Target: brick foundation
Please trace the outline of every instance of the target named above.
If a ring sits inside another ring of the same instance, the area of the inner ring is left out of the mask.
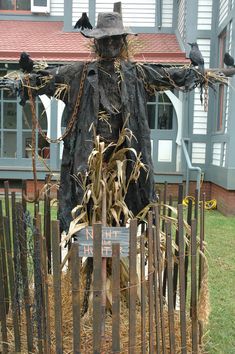
[[[210,182],[203,182],[201,189],[201,199],[204,192],[205,194],[205,199],[208,200],[216,199],[217,203],[217,209],[223,214],[227,216],[231,216],[235,215],[235,190],[227,190],[217,185]],[[177,201],[178,191],[178,184],[167,184],[167,200],[169,200],[169,196],[172,195],[173,199]],[[189,195],[192,196],[195,194],[196,182],[191,182],[189,188]],[[156,189],[160,194],[163,199],[164,184],[157,184]],[[184,184],[184,191],[185,189],[185,182]]]

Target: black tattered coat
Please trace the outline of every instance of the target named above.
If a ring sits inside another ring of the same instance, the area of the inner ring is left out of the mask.
[[[120,111],[122,122],[126,122],[126,127],[130,129],[135,137],[132,141],[126,140],[127,147],[131,146],[138,153],[142,153],[142,162],[148,167],[148,172],[142,169],[138,181],[130,185],[126,198],[126,202],[129,209],[136,214],[148,204],[155,199],[153,172],[153,167],[151,155],[150,130],[148,125],[147,110],[147,99],[150,89],[157,91],[181,87],[186,91],[192,89],[202,80],[195,70],[190,68],[165,68],[161,65],[151,64],[139,64],[122,60],[120,64],[121,79],[119,85]],[[61,170],[61,175],[59,196],[61,228],[67,231],[71,220],[71,210],[82,201],[83,192],[72,176],[80,172],[86,173],[88,158],[93,148],[94,136],[94,129],[90,129],[92,124],[97,129],[98,121],[98,115],[103,94],[108,96],[107,90],[100,90],[106,84],[99,81],[99,71],[106,62],[96,61],[88,63],[81,101],[73,131],[64,139],[64,146]],[[34,95],[46,94],[50,97],[54,95],[58,83],[64,83],[68,85],[68,92],[64,99],[66,106],[67,123],[73,113],[75,104],[79,91],[84,63],[79,62],[71,65],[66,65],[50,72],[52,80],[43,87],[34,91]],[[40,86],[41,76],[33,73],[31,79],[35,81],[35,85]],[[103,101],[109,101],[109,97],[103,97]],[[131,161],[127,168],[131,170]],[[107,77],[107,86],[109,81]]]

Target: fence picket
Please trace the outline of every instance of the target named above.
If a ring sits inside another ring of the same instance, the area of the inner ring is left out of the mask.
[[[155,317],[156,337],[156,354],[160,354],[161,353],[160,344],[160,328],[159,309],[159,301],[158,282],[158,269],[157,250],[157,239],[156,241],[157,236],[156,227],[159,220],[156,220],[156,214],[155,216],[155,226],[153,230],[153,256],[154,276],[154,287],[155,307]]]
[[[0,254],[0,285],[1,283],[0,290],[0,318],[1,326],[2,352],[4,354],[8,352],[8,343],[7,330],[6,311],[6,304],[4,284],[3,268],[2,252]]]
[[[174,306],[173,297],[174,299],[173,288],[172,267],[172,242],[171,229],[171,225],[168,221],[166,224],[166,241],[167,273],[167,284],[168,306],[168,321],[169,329],[170,349],[170,353],[173,354],[175,353],[175,342],[174,321]]]
[[[72,292],[72,299],[73,321],[73,353],[76,354],[80,354],[81,352],[81,317],[80,308],[81,310],[80,301],[80,268],[81,260],[79,257],[79,244],[76,242],[72,244],[71,255],[71,270]]]
[[[1,253],[2,267],[3,277],[4,297],[5,307],[6,315],[8,314],[9,308],[9,295],[8,278],[7,259],[6,251],[6,247],[3,222],[3,217],[2,200],[0,200],[0,243]]]
[[[60,255],[60,246],[59,248],[60,238],[59,221],[53,219],[52,224],[52,244],[53,266],[53,279],[54,299],[54,303],[55,325],[56,348],[56,354],[63,354],[63,343],[62,320],[62,307],[61,284],[61,278]]]
[[[191,228],[191,304],[192,326],[192,353],[198,353],[198,329],[197,310],[197,257],[196,252],[197,248],[196,231],[197,220],[193,218]]]
[[[33,348],[33,333],[31,313],[31,303],[30,299],[29,286],[27,260],[27,238],[23,223],[23,211],[21,203],[16,203],[15,207],[16,207],[16,228],[15,243],[17,239],[18,244],[19,242],[20,258],[20,264],[21,272],[23,287],[23,292],[25,308],[26,323],[27,343],[28,352],[32,352]]]
[[[5,238],[6,242],[7,258],[8,272],[9,282],[9,286],[11,302],[12,313],[13,323],[14,332],[15,346],[15,351],[20,353],[21,349],[20,329],[19,322],[18,313],[16,304],[15,289],[15,277],[13,261],[12,252],[11,233],[10,235],[9,222],[8,217],[3,217],[4,229]]]
[[[120,353],[120,244],[113,244],[112,247],[112,290],[113,288],[112,295],[112,349],[113,353]]]
[[[130,284],[129,293],[129,354],[136,354],[136,307],[137,289],[136,285],[137,285],[136,261],[137,241],[137,220],[133,219],[130,223],[130,233],[129,256],[129,286]]]
[[[142,231],[140,239],[140,268],[141,278],[141,353],[144,354],[146,353],[146,289],[145,268],[145,232],[144,225],[141,225],[141,231]]]
[[[97,354],[101,352],[101,329],[102,325],[101,323],[102,319],[101,306],[101,302],[102,292],[101,294],[102,286],[101,269],[102,265],[101,248],[102,231],[102,227],[101,223],[95,223],[93,226],[93,248],[94,252],[93,257],[93,273],[94,277],[93,286],[93,353]]]
[[[183,208],[182,204],[178,204],[178,226],[179,248],[179,284],[180,306],[180,319],[181,341],[181,352],[182,354],[186,354],[187,353],[186,332],[186,308],[185,287],[185,260],[184,247],[185,249],[184,240],[183,215]]]
[[[41,221],[41,215],[37,213],[37,218],[34,218],[34,232],[33,236],[34,244],[34,259],[33,257],[34,265],[34,281],[35,285],[34,289],[36,306],[35,310],[36,318],[37,332],[38,344],[38,348],[39,354],[43,354],[43,335],[42,320],[43,322],[42,313],[42,285],[41,262],[41,248],[40,243]]]
[[[148,214],[148,230],[147,228],[148,234],[148,287],[149,307],[149,353],[152,354],[154,351],[154,334],[153,327],[154,329],[153,322],[154,307],[153,296],[153,217],[152,212],[151,210]]]
[[[162,273],[162,255],[160,245],[160,223],[159,212],[159,208],[158,204],[155,208],[155,215],[156,233],[156,237],[157,257],[157,262],[158,266],[157,269],[158,275],[159,289],[160,311],[161,327],[162,347],[162,354],[166,354],[166,339],[165,328],[164,311],[163,294]]]

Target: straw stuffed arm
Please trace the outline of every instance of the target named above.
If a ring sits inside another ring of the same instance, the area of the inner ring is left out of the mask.
[[[23,106],[29,98],[31,92],[33,98],[39,95],[45,94],[50,97],[54,97],[63,101],[66,103],[69,101],[72,82],[75,78],[78,86],[81,79],[81,76],[83,67],[83,63],[80,62],[75,64],[67,65],[47,70],[41,70],[24,75],[21,79],[21,88],[19,92],[21,99],[21,103]]]
[[[192,66],[174,67],[166,66],[155,64],[139,64],[139,70],[142,75],[143,79],[146,83],[148,87],[153,90],[162,91],[175,88],[187,92],[192,90],[196,87],[203,87],[204,85],[208,85],[212,88],[215,84],[220,83],[227,84],[228,80],[228,77],[235,75],[235,68],[224,68],[206,69],[203,76],[196,68]]]

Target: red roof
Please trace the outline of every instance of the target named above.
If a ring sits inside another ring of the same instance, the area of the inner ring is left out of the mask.
[[[92,41],[86,38],[79,33],[75,32],[63,32],[63,22],[42,22],[4,20],[0,22],[0,61],[14,62],[18,62],[20,53],[24,51],[28,52],[34,60],[45,60],[49,62],[69,62],[81,60],[93,59],[92,49]],[[176,37],[174,34],[140,34],[132,39],[134,59],[140,61],[156,62],[161,63],[181,64],[188,63],[184,53],[181,50]]]

